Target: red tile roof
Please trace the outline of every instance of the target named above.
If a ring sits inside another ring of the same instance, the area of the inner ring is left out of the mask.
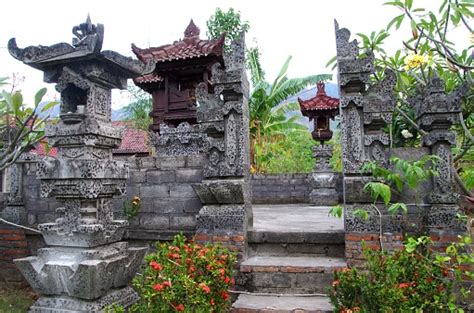
[[[122,141],[120,147],[116,149],[113,149],[113,154],[149,154],[150,150],[148,144],[148,136],[147,132],[142,130],[133,128],[131,122],[125,121],[112,121],[112,126],[116,128],[123,128],[122,135]],[[30,152],[38,155],[57,157],[57,147],[51,147],[49,153],[46,153],[46,139],[42,139]]]
[[[57,157],[57,148],[55,147],[49,147],[49,151],[47,154],[47,141],[46,139],[42,139],[41,141],[36,144],[34,148],[30,150],[30,153],[37,154],[37,155],[46,156]]]
[[[138,129],[132,127],[131,122],[123,121],[116,121],[112,122],[112,127],[123,128],[122,135],[122,140],[121,144],[119,148],[113,150],[113,154],[136,154],[138,153],[143,154],[147,154],[151,151],[148,146],[148,136],[147,132],[142,130]]]
[[[338,109],[339,105],[339,99],[331,97],[326,95],[325,88],[325,84],[320,81],[317,85],[318,90],[316,96],[312,98],[307,100],[303,100],[299,98],[298,99],[302,111],[325,110],[331,110]]]
[[[184,33],[184,38],[171,44],[146,49],[142,49],[132,44],[132,50],[140,60],[146,63],[151,59],[158,63],[170,62],[180,60],[203,57],[210,55],[220,56],[221,57],[223,53],[223,48],[225,37],[225,33],[217,40],[204,40],[199,38],[200,29],[194,24],[193,20],[191,20]]]

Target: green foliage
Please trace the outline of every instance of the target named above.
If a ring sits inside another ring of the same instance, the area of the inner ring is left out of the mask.
[[[27,312],[29,307],[34,303],[35,299],[35,294],[31,290],[25,289],[12,288],[2,287],[0,290],[0,312],[11,313],[22,313]]]
[[[209,19],[206,23],[208,29],[207,34],[208,38],[214,40],[219,39],[222,33],[226,33],[225,43],[225,47],[228,49],[233,41],[239,38],[239,37],[242,32],[246,33],[250,27],[248,21],[241,21],[240,12],[235,10],[231,7],[227,12],[221,11],[223,10],[217,7],[215,12]]]
[[[391,190],[389,186],[383,183],[379,182],[369,182],[364,186],[363,190],[366,191],[370,192],[372,198],[374,202],[375,203],[379,198],[380,197],[387,206],[391,199]]]
[[[18,157],[29,149],[43,138],[44,134],[44,127],[49,117],[49,112],[58,102],[48,102],[39,109],[38,108],[48,89],[42,88],[36,93],[31,108],[24,100],[21,91],[7,92],[4,89],[0,94],[0,133],[7,141],[0,141],[0,171],[4,169],[16,161]],[[0,78],[0,86],[6,85],[6,78]],[[38,117],[41,113],[45,117]]]
[[[236,261],[235,253],[219,246],[207,244],[203,246],[187,240],[183,235],[177,235],[171,244],[167,243],[157,243],[155,252],[144,257],[147,265],[140,276],[134,277],[133,284],[141,299],[127,311],[130,312],[143,312],[156,313],[177,311],[188,312],[225,312],[230,306],[229,288],[234,284],[234,268]]]
[[[338,206],[331,207],[331,208],[328,214],[330,216],[338,218],[342,218],[343,214],[343,207],[340,205],[336,205]]]
[[[125,119],[133,122],[135,128],[147,131],[151,123],[152,119],[149,115],[152,109],[152,99],[150,95],[146,92],[142,90],[138,87],[133,85],[128,85],[128,91],[132,96],[133,101],[123,108],[123,110],[126,115]]]
[[[333,137],[327,144],[333,147],[333,153],[330,160],[330,164],[332,168],[335,172],[342,172],[342,153],[341,134],[340,129],[336,129],[334,132]]]
[[[255,146],[255,151],[254,158],[259,167],[259,171],[271,174],[282,173],[306,173],[311,172],[314,165],[314,161],[311,150],[315,143],[308,130],[296,130],[298,131],[289,132],[287,136],[273,137],[273,141],[265,142]]]
[[[291,115],[287,114],[291,112],[299,111],[299,105],[294,102],[287,102],[286,100],[309,86],[321,81],[330,79],[332,75],[314,75],[302,78],[295,78],[291,79],[287,77],[287,71],[292,57],[288,57],[274,81],[273,84],[267,83],[259,61],[259,53],[258,49],[253,49],[248,52],[250,62],[248,64],[251,74],[253,88],[249,99],[250,119],[250,130],[252,157],[252,165],[255,171],[259,172],[265,171],[264,164],[260,163],[258,157],[264,154],[257,152],[267,150],[264,145],[270,142],[274,142],[285,137],[291,132],[295,130],[306,130],[306,127],[297,122],[301,115],[295,114]]]
[[[345,269],[341,271],[335,272],[332,289],[329,293],[331,303],[335,306],[335,312],[450,312],[464,312],[457,304],[453,280],[447,279],[461,263],[452,261],[452,257],[446,257],[442,254],[433,253],[427,246],[431,241],[429,237],[424,236],[416,239],[410,238],[406,244],[405,249],[391,253],[372,250],[364,246],[364,251],[367,261],[363,270],[351,269]],[[472,255],[460,253],[462,262],[470,258],[472,265]]]
[[[129,202],[125,201],[123,202],[123,206],[122,210],[124,215],[127,220],[131,220],[135,218],[137,216],[141,206],[141,201],[140,197],[136,196]]]

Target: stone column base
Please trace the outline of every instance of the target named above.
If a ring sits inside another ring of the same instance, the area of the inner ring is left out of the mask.
[[[33,304],[29,311],[31,313],[62,313],[95,312],[105,312],[105,309],[113,304],[121,305],[125,308],[129,307],[139,299],[138,294],[130,287],[124,287],[126,288],[117,289],[109,291],[105,296],[95,300],[84,300],[63,295],[51,297],[47,296],[42,297]]]
[[[324,188],[320,189],[313,189],[311,193],[310,194],[310,202],[315,205],[322,206],[334,206],[338,204],[339,202],[339,196],[337,192],[333,189],[327,188]]]

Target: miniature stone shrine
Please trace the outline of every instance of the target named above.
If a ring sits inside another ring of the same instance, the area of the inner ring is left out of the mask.
[[[104,35],[104,25],[93,25],[88,17],[86,22],[74,27],[72,45],[61,43],[50,46],[32,46],[19,49],[14,38],[9,41],[8,48],[12,56],[30,66],[44,72],[44,82],[56,83],[56,88],[61,95],[60,115],[59,122],[47,125],[46,136],[50,145],[58,149],[58,158],[46,157],[39,162],[37,174],[41,182],[41,197],[55,197],[63,205],[57,209],[61,216],[55,221],[38,225],[48,247],[38,250],[38,255],[15,260],[16,264],[33,288],[41,297],[31,308],[31,312],[92,312],[103,311],[106,306],[116,303],[127,307],[139,298],[128,284],[139,268],[146,248],[129,247],[127,242],[120,241],[128,222],[121,220],[114,220],[111,202],[113,196],[124,194],[129,165],[124,162],[112,160],[111,150],[120,144],[120,133],[111,126],[111,88],[126,89],[127,79],[153,71],[154,63],[145,64],[125,57],[113,51],[101,51]]]
[[[332,156],[332,146],[324,146],[324,142],[330,140],[333,134],[330,128],[330,120],[334,118],[339,112],[339,99],[327,96],[325,90],[325,86],[323,82],[317,83],[317,92],[316,96],[308,100],[302,100],[298,98],[302,114],[314,122],[314,128],[312,132],[313,139],[320,142],[319,146],[315,145],[312,149],[315,162],[313,173],[310,181],[313,189],[310,195],[310,200],[312,204],[323,205],[337,205],[339,197],[335,189],[336,182],[334,173],[331,168],[329,161]]]

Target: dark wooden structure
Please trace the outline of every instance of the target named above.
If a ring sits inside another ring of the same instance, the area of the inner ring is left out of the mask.
[[[132,50],[139,59],[144,62],[151,60],[156,62],[155,72],[134,79],[135,84],[152,95],[153,101],[153,109],[150,115],[153,119],[150,129],[158,133],[160,124],[164,123],[174,128],[182,122],[196,123],[196,100],[194,94],[196,86],[202,82],[208,82],[209,91],[213,90],[211,83],[211,66],[217,62],[224,64],[223,53],[225,33],[217,40],[204,40],[199,37],[200,30],[191,20],[184,33],[184,38],[171,44],[145,49],[141,49],[132,44]]]
[[[339,99],[327,96],[325,90],[325,85],[322,81],[317,84],[317,93],[315,97],[307,100],[298,99],[301,111],[303,115],[314,121],[314,129],[312,133],[313,139],[324,145],[324,142],[330,140],[332,137],[333,133],[330,129],[330,119],[334,119],[335,116],[339,114]]]

